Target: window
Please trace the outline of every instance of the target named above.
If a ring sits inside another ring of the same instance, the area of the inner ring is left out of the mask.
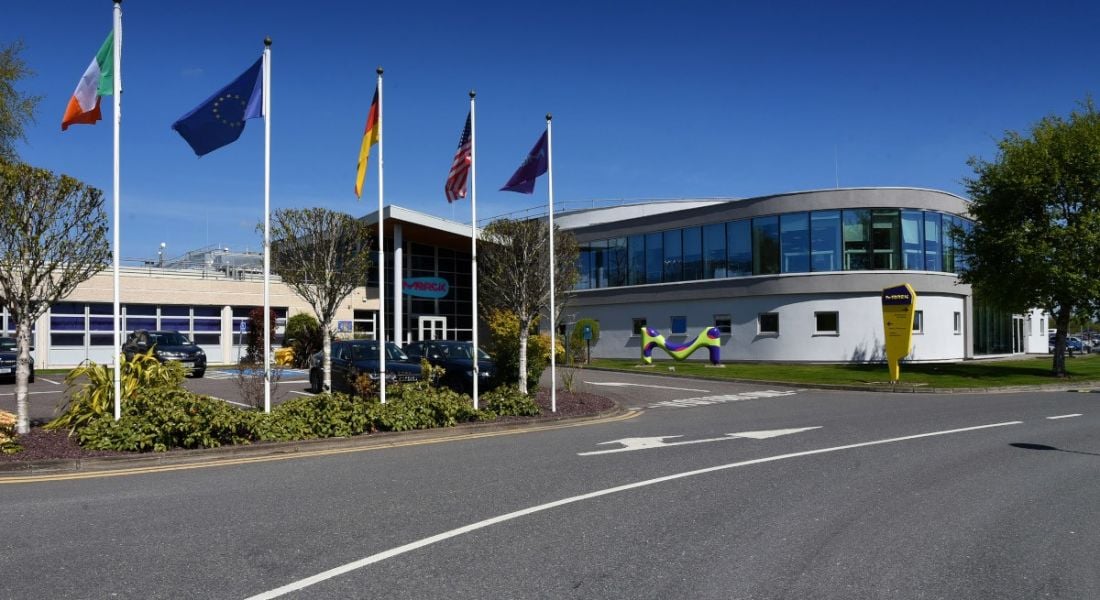
[[[614,238],[609,240],[608,239],[606,260],[607,262],[607,285],[613,287],[626,285],[628,274],[628,261],[627,238]]]
[[[900,233],[899,210],[872,210],[872,268],[882,270],[892,270],[900,268]]]
[[[904,210],[901,214],[902,238],[902,268],[906,270],[924,270],[923,237],[923,216],[920,211]]]
[[[686,316],[672,316],[670,319],[670,331],[672,335],[683,335],[687,333],[687,321]]]
[[[822,334],[838,334],[838,320],[839,322],[838,312],[833,311],[831,312],[815,312],[815,333]]]
[[[758,315],[758,333],[763,334],[773,334],[777,335],[779,332],[779,315],[776,313],[762,313]]]
[[[674,282],[683,280],[683,258],[682,231],[678,229],[663,232],[663,244],[664,248],[663,263],[663,276],[662,281],[667,282]]]
[[[920,310],[915,311],[912,331],[915,333],[922,334],[924,333],[924,325],[923,312],[924,311]]]
[[[650,284],[655,283],[660,283],[662,280],[663,266],[663,236],[660,232],[647,234],[645,238],[646,273],[645,282]]]
[[[809,213],[804,213],[781,214],[780,220],[781,267],[783,273],[809,272],[810,268],[809,263]]]
[[[591,273],[592,269],[591,265],[592,259],[591,251],[587,243],[579,244],[578,253],[578,280],[576,285],[576,289],[588,289],[592,287],[591,282]],[[413,257],[414,261],[417,258]]]
[[[686,281],[691,280],[704,279],[703,268],[702,237],[702,231],[700,227],[690,227],[682,230],[683,258],[683,272],[682,279]]]
[[[942,216],[942,229],[943,247],[942,268],[938,270],[952,273],[956,272],[956,250],[958,241],[956,236],[958,224],[954,217],[946,214]]]
[[[714,327],[718,329],[720,334],[725,335],[731,334],[732,328],[732,322],[730,317],[728,314],[714,315]]]
[[[841,240],[840,211],[816,211],[811,214],[811,270],[816,271],[833,271],[840,270]]]
[[[941,238],[942,226],[941,215],[938,213],[927,212],[925,215],[924,229],[925,237],[925,269],[931,271],[942,271],[941,258]]]
[[[629,284],[634,285],[646,283],[646,268],[645,237],[642,235],[633,235],[628,238],[629,272]]]
[[[632,323],[631,336],[640,336],[642,329],[647,326],[647,320],[644,318],[632,318]]]
[[[753,275],[775,274],[780,272],[780,245],[778,216],[771,216],[752,219],[753,234],[752,238],[753,244],[752,250],[753,270]]]
[[[869,255],[870,248],[869,233],[871,215],[869,210],[843,210],[843,236],[844,270],[866,270],[871,269]]]
[[[728,275],[737,276],[752,275],[753,271],[752,238],[751,220],[743,220],[726,223],[726,237],[728,268]]]
[[[590,281],[591,281],[590,288],[604,288],[608,286],[607,239],[590,242],[592,258]]]
[[[724,223],[713,223],[703,227],[703,247],[704,269],[703,277],[708,279],[723,278],[727,276],[726,235]]]
[[[962,330],[961,312],[953,312],[953,330],[955,334],[961,334]]]

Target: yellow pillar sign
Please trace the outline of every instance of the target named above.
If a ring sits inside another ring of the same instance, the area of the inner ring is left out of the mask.
[[[882,307],[887,360],[889,365],[890,381],[895,382],[900,381],[900,360],[911,352],[912,332],[915,314],[916,295],[912,287],[908,283],[884,289],[882,295]]]

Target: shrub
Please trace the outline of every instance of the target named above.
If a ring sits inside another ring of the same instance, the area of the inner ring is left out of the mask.
[[[290,345],[293,349],[294,357],[293,365],[299,368],[308,368],[311,356],[323,348],[323,330],[315,317],[306,313],[300,313],[288,318],[284,339],[290,341]]]
[[[87,359],[65,377],[66,384],[71,388],[80,385],[80,389],[70,393],[70,398],[60,415],[46,425],[47,429],[69,429],[71,435],[95,419],[105,415],[113,417],[114,403],[114,369],[112,365],[100,365]],[[146,353],[134,355],[130,360],[120,354],[121,392],[122,408],[139,393],[163,389],[183,389],[182,385],[185,375],[184,367],[178,362],[160,363],[153,355],[154,348],[150,348]],[[88,381],[82,384],[78,383],[83,377]]]
[[[0,453],[7,454],[12,454],[21,451],[22,447],[14,440],[17,418],[14,414],[0,410]]]
[[[572,331],[569,337],[569,352],[570,356],[566,357],[567,361],[571,360],[576,361],[587,362],[588,356],[587,351],[589,344],[594,345],[598,342],[600,334],[599,322],[593,319],[585,318],[576,322]],[[585,340],[583,336],[586,324],[591,330],[591,340]]]
[[[286,441],[332,437],[348,437],[369,432],[374,428],[368,413],[368,402],[340,393],[326,393],[312,396],[299,397],[285,402],[274,408],[270,415],[263,415],[257,422],[257,439],[268,441]]]
[[[486,410],[500,416],[535,416],[540,414],[540,409],[536,402],[529,396],[521,393],[517,387],[513,385],[500,387],[488,392],[482,397],[485,403]]]
[[[90,449],[130,451],[164,451],[175,448],[209,448],[223,445],[248,443],[254,439],[259,413],[239,410],[219,400],[195,394],[181,388],[158,388],[144,391],[125,403],[120,420],[115,421],[112,415],[102,415],[88,422],[78,433],[80,445]]]
[[[493,310],[488,313],[486,321],[491,334],[487,350],[492,355],[497,368],[495,384],[500,385],[511,385],[519,382],[519,318],[512,312],[501,310]],[[549,335],[532,333],[528,338],[527,355],[527,375],[528,389],[536,390],[542,373],[549,365],[551,344]]]
[[[471,398],[444,387],[434,388],[422,383],[416,384],[394,386],[387,395],[387,404],[382,404],[376,401],[369,403],[368,413],[376,430],[383,431],[402,431],[453,426],[458,423],[492,418],[491,415],[473,409]]]

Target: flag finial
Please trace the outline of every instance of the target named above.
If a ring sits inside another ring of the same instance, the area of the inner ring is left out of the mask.
[[[268,36],[269,37],[265,37],[264,42],[265,47],[271,47],[272,43],[272,39]]]
[[[122,1],[123,0],[114,0],[114,4],[119,5],[121,5]]]
[[[476,97],[476,90],[471,89],[469,92],[469,97],[472,99]]]
[[[379,65],[376,69],[376,72],[380,77],[383,73],[383,68],[380,66]]]
[[[546,119],[548,122],[552,120],[552,115],[551,113],[547,113],[546,115]]]

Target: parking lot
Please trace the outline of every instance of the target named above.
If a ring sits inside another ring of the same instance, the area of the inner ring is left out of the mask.
[[[28,385],[29,414],[32,422],[42,422],[50,420],[65,403],[68,391],[64,381],[65,373],[40,373],[36,374],[36,381]],[[246,395],[242,389],[242,379],[251,380],[256,376],[246,371],[243,378],[238,371],[227,369],[210,369],[203,378],[186,378],[184,384],[187,389],[222,400],[236,406],[248,407]],[[272,406],[301,395],[311,395],[308,391],[308,372],[303,369],[281,369],[272,387]],[[0,410],[16,412],[15,383],[9,380],[0,380]],[[263,403],[261,386],[259,402]]]

